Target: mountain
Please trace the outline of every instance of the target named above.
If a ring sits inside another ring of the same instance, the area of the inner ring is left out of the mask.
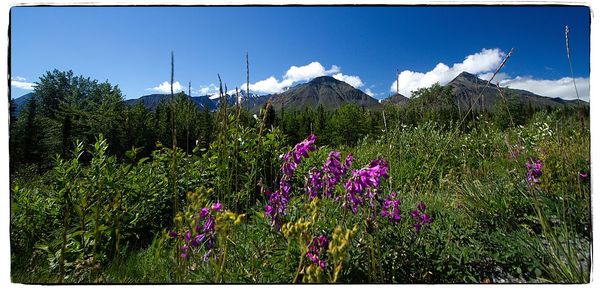
[[[303,109],[308,107],[315,108],[321,105],[326,109],[335,109],[339,108],[346,103],[354,103],[360,106],[364,106],[368,108],[380,108],[381,106],[378,101],[361,91],[344,82],[328,76],[322,76],[314,79],[307,83],[297,85],[282,93],[272,95],[273,101],[273,106],[275,110],[281,110],[282,107],[293,109]]]
[[[14,99],[13,98],[13,103],[15,107],[15,115],[18,116],[19,116],[20,112],[24,109],[29,101],[30,100],[36,96],[31,92]]]
[[[505,101],[500,94],[497,85],[491,83],[486,87],[487,81],[483,80],[472,74],[466,72],[462,72],[445,86],[452,88],[452,94],[456,97],[461,109],[468,109],[471,103],[478,99],[480,92],[482,95],[474,106],[474,109],[491,108],[499,102]],[[505,88],[499,88],[503,91],[504,98],[508,98],[508,94],[513,94],[518,102],[525,105],[531,104],[535,108],[571,106],[577,104],[577,100],[566,100],[559,98],[553,98],[541,96],[525,90]]]
[[[240,90],[239,93],[240,104],[242,108],[246,109],[251,111],[260,109],[268,100],[271,96],[270,94],[266,95],[260,95],[252,93],[246,94],[246,90]],[[226,94],[226,101],[228,106],[235,106],[236,102],[236,98],[235,94]],[[216,98],[211,100],[216,104],[216,109],[220,104],[220,98]]]
[[[152,94],[140,97],[136,99],[129,99],[124,101],[126,105],[133,105],[141,102],[147,108],[151,110],[155,110],[159,104],[163,101],[168,101],[171,96],[170,94]],[[211,95],[206,95],[202,96],[191,97],[192,101],[201,109],[207,108],[210,111],[214,110],[217,106],[217,102],[208,98]]]
[[[411,99],[401,94],[397,93],[395,94],[390,96],[382,100],[381,101],[382,104],[406,104]]]

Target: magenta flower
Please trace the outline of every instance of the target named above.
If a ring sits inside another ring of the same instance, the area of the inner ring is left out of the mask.
[[[324,269],[325,269],[327,265],[324,257],[328,248],[328,239],[323,235],[317,236],[319,237],[314,237],[308,245],[309,249],[305,256],[314,264]]]
[[[387,217],[388,218],[390,222],[395,223],[399,222],[401,218],[400,211],[400,201],[399,199],[395,199],[397,195],[397,193],[396,192],[392,192],[389,197],[385,199],[383,203],[381,212],[381,216],[385,218]]]
[[[204,224],[204,232],[210,232],[214,231],[215,227],[215,221],[212,215],[210,216],[208,216]]]
[[[332,151],[329,155],[327,159],[322,168],[323,176],[323,195],[326,197],[331,197],[333,190],[335,186],[345,174],[346,168],[342,165],[341,160],[341,156],[340,152]],[[351,162],[351,154],[350,157],[350,164]]]
[[[321,172],[316,168],[312,168],[305,179],[305,189],[306,191],[309,195],[309,199],[311,200],[318,196],[318,192],[323,186],[323,184],[321,180]]]
[[[279,190],[278,190],[271,194],[265,193],[269,198],[268,204],[265,208],[265,212],[266,216],[270,217],[270,224],[277,229],[281,226],[289,198],[289,194],[291,190],[291,186],[290,182],[292,178],[293,173],[302,157],[308,157],[308,152],[316,149],[314,144],[316,140],[316,136],[312,133],[307,139],[295,145],[291,151],[283,155],[282,159],[283,161],[281,168],[283,175],[279,183]]]
[[[343,174],[345,175],[350,168],[352,164],[353,159],[353,155],[350,153],[349,153],[346,158],[343,164],[342,169]]]
[[[180,255],[180,257],[185,258],[189,257],[188,256],[188,245],[185,244],[180,248],[182,252]]]
[[[204,209],[203,207],[199,214],[199,218],[202,219],[206,217],[210,212],[210,210],[209,209],[205,207]]]
[[[217,202],[213,204],[211,208],[202,208],[198,214],[199,219],[198,220],[193,228],[194,232],[188,230],[182,235],[184,243],[181,249],[180,257],[184,258],[188,258],[190,254],[189,251],[191,247],[192,250],[199,248],[204,242],[204,247],[207,251],[206,256],[210,253],[211,249],[215,247],[216,238],[215,225],[216,221],[215,220],[214,212],[222,211],[223,207],[221,203],[217,201]],[[173,238],[180,236],[176,231],[171,230],[168,235]]]
[[[212,210],[217,211],[217,212],[221,211],[222,207],[222,204],[221,203],[217,201],[216,203],[212,205]]]
[[[199,242],[195,239],[193,239],[192,241],[191,239],[190,246],[193,248],[197,247],[199,246]]]
[[[527,181],[530,185],[539,184],[539,178],[542,174],[541,168],[543,163],[539,160],[530,159],[530,161],[526,163],[527,173],[526,175]]]
[[[295,146],[293,151],[294,161],[296,163],[300,163],[301,157],[303,157],[307,158],[308,156],[308,152],[310,151],[314,151],[316,148],[314,144],[316,140],[316,135],[312,134],[310,134],[308,138],[301,142],[296,145]]]
[[[363,198],[367,198],[370,202],[370,205],[373,209],[376,198],[377,190],[380,184],[381,178],[387,178],[388,166],[386,161],[382,159],[378,159],[372,161],[369,165],[359,170],[353,170],[351,176],[346,184],[346,191],[345,200],[343,204],[346,208],[350,208],[356,215],[358,207],[362,204],[364,200]],[[365,195],[362,193],[366,191]]]
[[[426,205],[421,201],[417,203],[417,205],[416,209],[412,210],[410,213],[416,223],[414,225],[416,233],[419,233],[422,227],[429,228],[432,221],[431,217],[423,212],[426,210]]]
[[[589,180],[589,174],[586,172],[581,171],[580,173],[579,171],[579,176],[584,182],[588,182]]]
[[[282,224],[282,218],[285,213],[285,208],[286,210],[288,198],[282,192],[278,190],[273,193],[269,196],[268,205],[265,206],[265,214],[270,217],[270,225],[276,229],[279,230]]]

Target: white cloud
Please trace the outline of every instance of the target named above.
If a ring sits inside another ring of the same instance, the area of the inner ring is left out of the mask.
[[[364,84],[358,76],[343,75],[339,66],[333,65],[328,69],[316,61],[303,66],[291,66],[286,72],[280,80],[273,76],[268,77],[268,78],[249,85],[250,91],[263,94],[273,94],[282,92],[297,82],[307,81],[314,78],[322,76],[331,76],[337,79],[345,82],[356,88],[363,86]],[[239,86],[242,88],[246,88],[246,83]]]
[[[363,92],[366,94],[372,97],[376,95],[370,88],[368,88]]]
[[[529,91],[542,96],[551,97],[559,97],[564,99],[573,100],[578,99],[573,84],[572,78],[566,77],[556,80],[535,79],[530,77],[521,77],[519,76],[513,79],[506,79],[500,82],[500,86],[516,89],[520,89]],[[575,79],[580,98],[583,100],[589,101],[590,97],[590,85],[589,78],[582,78],[580,77]]]
[[[352,86],[356,88],[358,88],[364,85],[364,84],[361,79],[357,76],[355,76],[345,75],[341,73],[338,73],[331,76],[336,79],[347,83]]]
[[[440,63],[430,71],[424,73],[407,70],[401,72],[396,82],[395,80],[390,87],[390,91],[395,93],[398,81],[400,94],[410,97],[412,91],[417,89],[431,86],[437,82],[441,85],[445,85],[463,71],[478,75],[482,80],[489,80],[501,62],[505,55],[505,53],[498,49],[483,49],[481,52],[466,56],[462,63],[455,63],[450,67],[444,63]],[[534,79],[536,78],[518,76],[514,78],[503,72],[499,72],[491,82],[495,84],[499,83],[503,87],[526,90],[542,96],[551,97],[559,97],[565,99],[577,99],[573,83],[571,78],[567,77],[555,80]],[[579,93],[582,100],[589,100],[590,93],[589,88],[589,78],[576,78],[576,82]]]
[[[401,94],[410,97],[412,91],[438,83],[444,85],[453,79],[462,72],[465,71],[474,74],[486,73],[497,68],[501,62],[505,54],[498,49],[483,49],[482,51],[468,56],[460,63],[455,63],[450,67],[443,63],[439,63],[430,71],[425,73],[406,70],[401,72],[396,81],[394,81],[390,87],[390,92],[396,92],[397,82],[399,85],[399,90]]]
[[[499,72],[494,78],[492,81],[493,84],[497,84],[499,81],[500,83],[503,81],[510,78],[508,74],[501,72]],[[486,81],[487,81],[492,77],[494,72],[486,72],[488,73],[479,74],[478,77],[483,80]]]
[[[34,88],[36,84],[34,83],[26,82],[11,80],[11,86],[13,86],[20,89],[27,90],[34,90]]]
[[[27,82],[26,83],[26,78],[16,76],[12,78],[11,79],[11,86],[21,89],[26,90],[34,90],[34,88],[36,85],[35,83]]]
[[[340,67],[333,65],[328,71],[318,62],[313,62],[302,67],[291,66],[285,74],[284,76],[284,80],[288,80],[293,82],[302,81],[307,81],[316,77],[329,75],[340,72]]]
[[[171,89],[170,82],[166,81],[163,82],[163,83],[155,87],[148,88],[145,90],[148,90],[163,93],[170,93]],[[173,84],[173,91],[174,93],[184,91],[184,89],[182,85],[177,81],[176,80]]]
[[[218,93],[219,88],[215,85],[211,83],[211,84],[206,86],[202,85],[201,85],[199,89],[194,90],[194,89],[191,91],[202,96],[207,95],[212,95],[216,93]]]
[[[209,99],[218,99],[220,96],[218,91],[209,96]],[[235,95],[236,91],[235,89],[231,89],[224,93],[231,96]],[[239,99],[242,100],[241,91],[240,94]]]
[[[270,94],[282,92],[284,88],[289,86],[294,82],[288,80],[278,81],[274,76],[270,76],[270,77],[264,80],[259,81],[253,84],[250,84],[249,87],[250,91],[265,93]],[[246,82],[240,86],[244,89],[246,86]]]

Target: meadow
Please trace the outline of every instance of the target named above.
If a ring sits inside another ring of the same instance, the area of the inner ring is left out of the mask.
[[[387,120],[369,132],[362,132],[352,143],[334,142],[335,131],[322,135],[311,126],[301,138],[291,138],[284,124],[273,124],[267,107],[249,122],[242,122],[239,108],[222,106],[214,115],[211,140],[182,150],[173,136],[171,144],[158,143],[147,155],[134,148],[120,155],[110,151],[110,139],[97,133],[94,140],[75,141],[68,151],[53,158],[45,169],[22,166],[11,175],[11,277],[13,282],[34,283],[523,283],[555,282],[564,283],[585,283],[590,281],[591,214],[590,209],[590,130],[587,112],[568,108],[536,111],[516,124],[483,112],[475,114],[464,124],[460,118],[444,119],[439,111],[406,123],[388,111]]]

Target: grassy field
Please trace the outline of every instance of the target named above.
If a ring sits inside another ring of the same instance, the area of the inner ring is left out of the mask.
[[[481,116],[470,130],[454,130],[455,126],[425,122],[415,126],[389,123],[379,137],[365,136],[356,146],[335,148],[319,142],[319,136],[312,136],[293,147],[285,146],[285,136],[276,128],[248,128],[232,122],[218,125],[219,137],[206,149],[197,148],[192,155],[160,146],[150,157],[120,163],[105,152],[107,145],[101,136],[95,144],[79,144],[70,159],[57,159],[52,170],[40,176],[23,170],[11,180],[11,275],[13,282],[38,283],[249,283],[335,282],[346,283],[432,283],[543,282],[584,283],[590,281],[590,139],[589,120],[574,113],[539,111],[524,125],[503,129]]]

